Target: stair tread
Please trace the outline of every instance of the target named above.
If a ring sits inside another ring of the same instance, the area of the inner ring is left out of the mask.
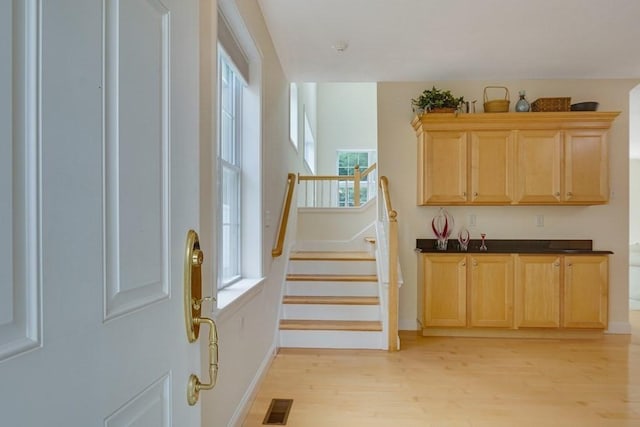
[[[346,261],[375,261],[375,257],[370,252],[362,251],[295,251],[290,254],[290,260],[323,260]]]
[[[355,275],[333,274],[287,274],[286,280],[291,281],[337,281],[360,282],[358,281],[367,282],[377,282],[377,275]]]
[[[376,296],[310,296],[286,295],[283,299],[283,304],[316,304],[339,305],[379,305],[379,298]]]
[[[331,320],[309,320],[288,319],[280,321],[280,330],[325,330],[348,331],[382,331],[382,324],[378,321],[355,321],[351,320],[347,321]]]

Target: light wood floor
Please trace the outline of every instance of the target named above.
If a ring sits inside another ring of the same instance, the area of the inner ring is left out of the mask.
[[[272,398],[294,399],[287,425],[293,427],[348,427],[479,426],[485,427],[556,426],[640,426],[640,311],[632,312],[633,335],[629,336],[608,335],[601,339],[579,340],[478,339],[474,338],[423,338],[410,333],[402,336],[402,350],[396,354],[380,351],[283,349],[276,356],[261,386],[243,426],[247,427],[260,426]]]

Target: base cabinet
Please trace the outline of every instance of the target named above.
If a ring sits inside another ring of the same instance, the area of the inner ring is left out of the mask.
[[[513,324],[513,255],[475,255],[469,256],[471,273],[468,284],[470,291],[470,299],[469,314],[471,327],[511,328]]]
[[[560,324],[560,307],[561,267],[560,256],[553,255],[549,256],[545,255],[519,255],[516,261],[515,292],[515,301],[516,313],[515,324],[516,328],[558,328]]]
[[[478,255],[433,254],[421,256],[423,276],[421,281],[423,288],[423,325],[438,327],[513,327],[513,257],[509,255]]]
[[[608,258],[601,256],[565,256],[563,262],[564,267],[563,316],[562,326],[566,328],[606,328],[608,324]]]
[[[423,291],[423,324],[427,326],[448,327],[466,327],[467,269],[466,255],[434,255],[421,257],[423,275],[421,280]]]
[[[421,253],[420,258],[419,280],[421,321],[425,332],[432,328],[448,328],[452,331],[462,329],[527,331],[572,330],[602,330],[608,327],[608,255],[563,255],[485,254]]]

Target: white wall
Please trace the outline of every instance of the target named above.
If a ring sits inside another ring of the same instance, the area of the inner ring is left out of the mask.
[[[299,97],[299,118],[298,127],[299,131],[298,162],[299,164],[296,170],[305,176],[312,173],[304,159],[305,124],[305,117],[308,119],[312,134],[317,148],[318,134],[317,109],[317,84],[312,82],[298,83]],[[316,156],[316,165],[309,165],[317,170],[317,153]]]
[[[630,159],[629,174],[629,179],[630,183],[629,188],[630,199],[629,220],[629,243],[633,243],[640,242],[640,159]]]
[[[391,196],[398,214],[401,264],[405,284],[400,291],[400,329],[416,328],[417,311],[417,257],[414,251],[416,238],[432,238],[427,225],[437,212],[437,207],[416,207],[416,136],[410,124],[413,117],[409,100],[433,85],[439,88],[451,90],[455,96],[464,96],[466,100],[477,100],[478,111],[482,111],[483,86],[500,84],[508,86],[511,93],[511,112],[515,103],[514,94],[524,88],[530,101],[540,97],[571,96],[573,102],[596,100],[600,103],[600,111],[621,111],[610,132],[610,177],[611,199],[609,204],[602,206],[574,207],[534,207],[516,206],[494,207],[452,207],[447,209],[455,216],[457,226],[465,224],[469,214],[476,214],[477,226],[469,229],[475,239],[484,231],[488,238],[575,238],[592,239],[595,249],[610,250],[615,253],[610,258],[610,330],[623,330],[628,328],[628,272],[629,210],[628,105],[629,91],[638,84],[638,80],[529,80],[501,82],[477,81],[463,81],[396,83],[378,83],[378,155],[379,173],[389,177]],[[545,215],[545,227],[536,227],[535,215]]]
[[[630,217],[629,226],[630,230],[629,241],[631,243],[640,242],[640,86],[636,86],[631,92],[629,103],[630,119],[629,127],[630,149],[630,162],[629,171],[630,185],[629,189],[630,199]]]
[[[318,120],[317,124],[318,170],[318,175],[336,175],[336,149],[371,150],[376,149],[377,141],[377,88],[375,83],[320,83],[318,87]]]
[[[251,397],[249,393],[270,362],[274,350],[276,326],[285,266],[284,257],[272,259],[271,254],[285,191],[287,172],[297,172],[301,164],[300,154],[289,141],[289,84],[281,67],[256,0],[217,0],[219,4],[242,18],[257,49],[261,65],[259,71],[262,89],[261,109],[262,125],[260,132],[262,142],[263,236],[256,236],[256,242],[262,242],[262,261],[265,279],[264,285],[249,298],[215,316],[218,327],[220,365],[217,385],[213,390],[201,393],[201,405],[203,424],[212,427],[225,426],[242,421],[243,404],[251,404]],[[205,185],[201,190],[203,203],[201,210],[202,227],[215,237],[215,228],[208,224],[215,216],[210,212],[215,204],[215,186],[207,189]],[[202,44],[215,37],[216,1],[202,0],[200,13],[211,14],[210,18],[211,34],[203,34]],[[201,71],[209,68],[212,76],[210,81],[201,78],[201,90],[211,92],[211,96],[203,96],[203,103],[211,102],[211,98],[215,99],[216,66],[203,63]],[[208,354],[206,345],[202,345],[202,372],[207,372]],[[203,271],[205,284],[211,285],[216,274],[208,269]],[[201,154],[211,159],[215,151],[203,145]],[[215,119],[209,131],[201,129],[204,138],[215,134]],[[207,260],[215,259],[215,248],[209,249]],[[204,109],[216,110],[205,104]],[[209,44],[215,47],[215,40]],[[212,180],[216,173],[211,173]]]

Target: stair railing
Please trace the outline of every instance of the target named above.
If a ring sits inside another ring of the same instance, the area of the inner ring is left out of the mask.
[[[282,255],[289,217],[290,210],[296,181],[296,175],[290,172],[287,176],[287,187],[279,224],[278,228],[277,237],[274,247],[272,250],[272,257],[278,257]]]
[[[381,190],[383,201],[383,218],[381,218],[386,224],[387,232],[384,234],[387,240],[386,244],[388,256],[388,299],[387,303],[388,311],[388,351],[399,351],[398,338],[398,290],[399,286],[398,251],[398,232],[397,213],[392,207],[387,176],[382,176],[379,181],[379,185]]]
[[[377,166],[375,162],[361,173],[358,165],[354,166],[354,175],[302,175],[298,174],[298,183],[301,184],[300,190],[302,194],[299,194],[298,199],[300,207],[351,207],[349,204],[349,193],[353,194],[353,207],[359,207],[361,204],[361,192],[366,188],[367,194],[366,201],[372,200],[376,195],[375,187],[377,179],[376,178]],[[366,181],[366,185],[362,184]]]

